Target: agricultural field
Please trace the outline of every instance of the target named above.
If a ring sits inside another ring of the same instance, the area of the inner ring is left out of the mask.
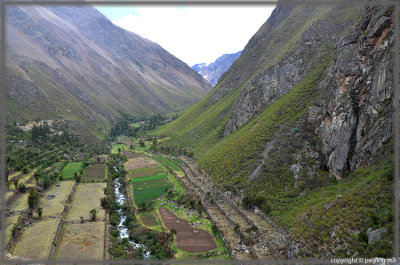
[[[132,143],[131,139],[127,136],[119,136],[117,139],[117,143],[120,144],[128,145],[128,147],[131,143],[132,145]]]
[[[61,219],[55,218],[57,219],[49,219],[41,220],[33,222],[33,226],[25,227],[23,233],[18,239],[17,243],[10,252],[15,256],[18,256],[27,258],[45,260],[49,257],[50,251],[60,220]]]
[[[72,163],[68,163],[62,170],[62,176],[64,180],[74,179],[74,173],[79,173],[79,172],[83,166],[83,162],[70,162]]]
[[[169,160],[161,156],[156,156],[156,158],[162,161],[170,167],[175,171],[182,171],[180,167],[176,164],[173,162],[172,162]]]
[[[133,179],[131,181],[133,187],[133,191],[134,199],[136,205],[141,205],[141,203],[145,203],[156,200],[161,195],[173,187],[172,183],[168,181],[168,179],[165,175],[161,174],[151,176]]]
[[[20,215],[17,213],[14,214],[5,218],[5,225],[6,229],[5,234],[5,244],[7,244],[11,238],[12,234],[12,229],[14,225],[14,224],[18,223],[18,220]],[[2,240],[0,236],[0,244]],[[1,232],[1,228],[0,230]]]
[[[126,151],[125,151],[121,153],[123,153],[123,155],[125,155],[128,159],[132,158],[136,158],[142,156],[139,154]]]
[[[152,159],[151,158],[143,157],[139,157],[135,158],[129,159],[128,160],[124,165],[127,171],[131,170],[145,168],[149,168],[158,166],[158,163]]]
[[[104,220],[105,213],[100,204],[100,200],[104,195],[104,190],[106,186],[106,183],[80,183],[76,188],[76,189],[71,206],[66,216],[66,221],[75,221],[80,220],[81,215],[85,220],[88,220],[90,216],[89,214],[90,210],[94,209],[98,210],[97,216],[97,220],[100,221]]]
[[[135,178],[146,177],[150,176],[155,175],[162,172],[163,171],[161,167],[152,167],[148,168],[144,168],[131,170],[129,176],[131,178]]]
[[[40,205],[43,209],[43,217],[50,216],[55,216],[60,217],[64,209],[65,204],[71,192],[75,182],[73,181],[62,181],[56,185],[54,185],[46,191],[45,190],[44,195],[40,200]]]
[[[112,146],[112,148],[111,153],[113,154],[118,153],[118,150],[124,151],[129,149],[126,145],[122,144],[116,144]]]
[[[90,222],[82,224],[68,224],[63,226],[60,236],[55,253],[55,258],[65,260],[72,259],[95,260],[102,260],[104,253],[104,231],[105,227],[104,222]]]
[[[168,230],[175,229],[177,233],[176,234],[176,240],[175,242],[177,247],[187,252],[193,253],[206,252],[217,248],[217,244],[213,236],[207,231],[199,228],[195,228],[190,226],[188,221],[184,219],[178,217],[167,208],[163,207],[159,207],[159,212],[163,222]]]
[[[85,173],[82,179],[83,182],[102,182],[105,180],[107,171],[105,164],[93,164],[95,165],[91,165],[85,169]]]

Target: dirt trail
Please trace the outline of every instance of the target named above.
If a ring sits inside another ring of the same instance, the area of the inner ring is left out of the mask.
[[[222,193],[215,185],[212,180],[204,171],[200,170],[194,161],[181,155],[180,159],[185,163],[182,166],[188,180],[196,190],[203,194],[203,203],[208,191],[215,202],[215,206],[224,217],[234,223],[240,225],[238,231],[244,238],[240,244],[231,238],[230,242],[233,250],[243,252],[243,245],[247,245],[246,248],[256,257],[261,259],[274,257],[277,258],[284,258],[287,251],[288,236],[274,224],[265,216],[261,216],[261,212],[243,209],[240,204],[240,198],[229,193]],[[258,232],[246,232],[247,229],[254,225],[258,228]],[[221,221],[217,217],[216,221],[218,228]],[[210,212],[210,206],[206,207]],[[233,231],[232,223],[230,230]]]

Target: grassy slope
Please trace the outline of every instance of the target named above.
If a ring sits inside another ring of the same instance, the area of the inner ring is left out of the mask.
[[[294,50],[301,36],[313,22],[322,17],[332,9],[328,8],[315,8],[311,14],[308,7],[300,7],[295,9],[289,17],[281,24],[275,28],[258,44],[250,50],[248,55],[239,57],[232,67],[230,71],[226,73],[224,79],[205,97],[198,103],[191,107],[179,118],[173,122],[162,127],[155,133],[163,135],[172,135],[171,139],[163,144],[176,148],[183,147],[189,151],[193,151],[196,158],[222,139],[225,126],[229,118],[233,105],[239,94],[241,89],[247,85],[261,71],[276,63],[288,53]],[[232,88],[220,101],[213,102],[209,99],[222,87],[226,87],[225,82],[233,83],[231,82],[236,79],[235,75],[242,75],[237,87]],[[265,50],[271,51],[265,54]],[[268,27],[267,24],[262,27]]]
[[[270,106],[237,131],[223,138],[223,132],[233,104],[239,94],[240,90],[257,72],[251,73],[250,77],[239,86],[233,89],[219,101],[212,103],[210,99],[224,82],[230,78],[232,71],[227,73],[224,80],[204,99],[189,109],[177,120],[160,128],[156,133],[170,136],[171,140],[162,143],[173,151],[183,147],[192,152],[199,165],[213,176],[219,184],[231,189],[244,188],[246,193],[254,197],[260,196],[270,207],[269,214],[272,219],[292,234],[295,240],[306,240],[308,248],[300,251],[312,256],[319,256],[321,251],[328,252],[332,255],[342,257],[356,256],[371,257],[377,256],[390,257],[392,248],[390,243],[392,227],[392,164],[389,158],[379,161],[367,168],[360,168],[339,183],[329,179],[327,172],[321,171],[308,179],[301,175],[296,184],[289,167],[295,162],[291,154],[304,152],[302,157],[304,164],[311,167],[316,164],[316,160],[307,156],[308,149],[303,146],[311,139],[311,144],[317,144],[313,132],[309,132],[302,124],[307,116],[309,103],[322,96],[316,89],[316,85],[331,62],[332,50],[328,49],[324,57],[290,92]],[[262,156],[262,151],[270,140],[275,139],[277,135],[282,136],[268,157],[268,161],[256,181],[250,183],[246,177],[255,167]],[[390,231],[383,239],[371,245],[367,244],[366,233],[367,228],[376,229],[385,227]],[[293,40],[281,50],[283,54],[292,48],[299,34],[293,34]],[[282,53],[268,59],[260,68],[267,67],[281,57]],[[348,10],[339,16],[337,20],[348,20],[355,10]],[[251,58],[241,58],[234,64],[248,64]],[[289,131],[294,128],[298,129],[296,134]],[[299,24],[299,31],[305,29]],[[292,33],[284,33],[283,38]],[[309,21],[315,21],[315,17]]]
[[[336,184],[314,190],[306,195],[295,198],[285,204],[285,210],[271,213],[276,220],[291,226],[291,230],[295,238],[302,238],[308,240],[311,250],[324,249],[329,249],[334,256],[343,257],[355,256],[366,257],[391,257],[393,249],[392,243],[393,225],[393,164],[391,158],[386,158],[367,168],[360,168],[355,171],[347,178]],[[372,231],[379,228],[387,228],[389,232],[380,240],[370,245],[368,243],[366,232],[369,227]]]

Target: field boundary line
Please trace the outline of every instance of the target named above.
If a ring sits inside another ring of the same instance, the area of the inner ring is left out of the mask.
[[[74,195],[76,190],[77,182],[75,181],[70,193],[66,201],[65,202],[64,209],[61,216],[55,236],[52,242],[50,251],[49,255],[48,260],[52,260],[54,257],[55,250],[61,233],[62,228],[65,222],[64,221],[65,216],[67,213],[69,209],[69,208],[68,204],[71,202],[72,198]]]

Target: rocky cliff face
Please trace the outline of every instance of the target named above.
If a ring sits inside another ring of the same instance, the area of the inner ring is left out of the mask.
[[[369,7],[360,24],[353,28],[336,43],[336,61],[330,72],[326,86],[333,88],[320,106],[311,107],[309,120],[315,123],[317,132],[322,141],[323,162],[327,167],[337,178],[341,178],[344,174],[366,164],[374,157],[385,151],[383,147],[392,137],[392,118],[393,111],[392,106],[393,90],[392,86],[393,72],[393,15],[390,8],[378,7]]]
[[[301,42],[305,44],[300,46],[294,51],[289,53],[279,62],[256,73],[240,92],[224,131],[224,135],[228,135],[239,128],[268,106],[284,95],[307,74],[313,65],[313,53],[324,45],[331,45],[335,47],[335,64],[329,69],[327,77],[319,86],[324,95],[324,101],[319,102],[310,108],[310,114],[308,120],[315,126],[315,130],[322,142],[322,161],[332,174],[339,178],[362,165],[366,165],[371,158],[378,155],[384,144],[391,138],[392,126],[391,116],[392,112],[391,100],[393,96],[392,85],[392,74],[393,64],[391,48],[393,44],[393,20],[391,11],[382,7],[369,7],[363,16],[360,23],[354,26],[350,24],[344,25],[335,24],[335,12],[330,13],[309,28],[302,36]],[[341,31],[342,27],[346,29],[345,35]]]
[[[214,62],[207,65],[205,63],[193,65],[192,68],[193,69],[201,75],[207,80],[214,86],[216,85],[220,77],[223,73],[227,71],[234,62],[240,55],[241,51],[238,52],[233,54],[225,54],[220,57]]]
[[[15,120],[26,121],[37,119],[72,119],[86,122],[90,125],[105,125],[123,113],[127,113],[139,117],[180,109],[191,105],[207,93],[211,88],[208,82],[184,63],[170,54],[157,44],[116,26],[94,8],[90,7],[36,7],[11,7],[7,9],[8,90],[8,111]]]

